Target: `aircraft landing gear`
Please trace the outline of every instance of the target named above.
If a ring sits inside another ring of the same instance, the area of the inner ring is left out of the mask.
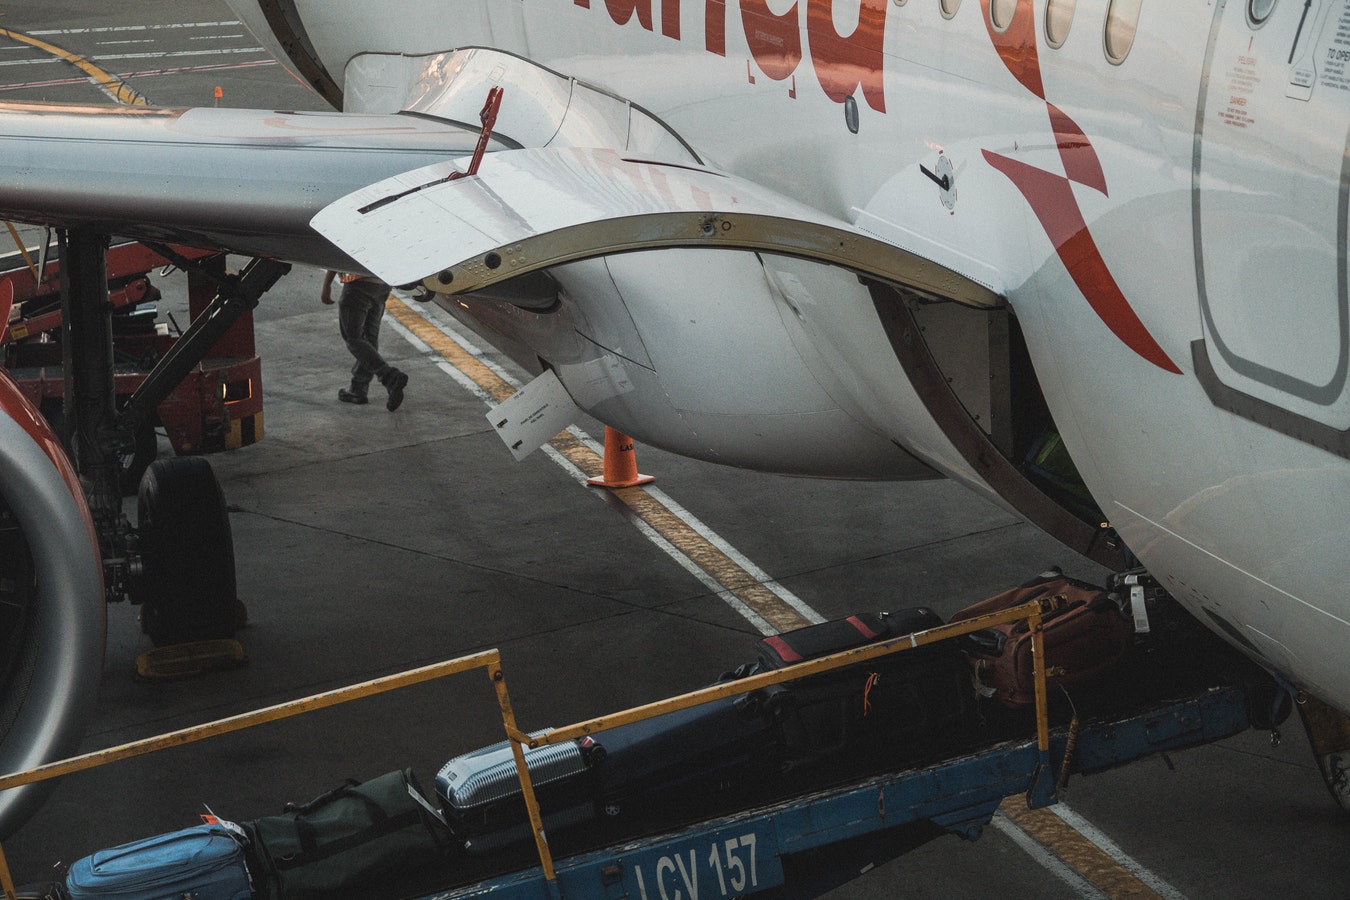
[[[157,408],[227,332],[291,266],[269,259],[254,259],[237,275],[223,274],[184,258],[171,248],[146,244],[162,256],[216,283],[217,296],[154,367],[125,404],[118,408],[113,373],[113,339],[106,269],[107,236],[83,229],[59,231],[62,279],[62,321],[67,383],[59,433],[80,476],[100,538],[108,601],[128,599],[141,605],[142,628],[156,646],[229,639],[246,617],[236,595],[234,556],[229,522],[222,492],[208,462],[198,456],[155,460],[153,421]],[[131,491],[138,495],[138,523],[132,528],[122,510],[122,497]]]
[[[1350,717],[1304,693],[1299,699],[1297,707],[1306,729],[1318,768],[1330,793],[1343,810],[1350,812]]]

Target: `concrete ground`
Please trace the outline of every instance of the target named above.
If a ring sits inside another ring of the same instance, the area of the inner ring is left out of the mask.
[[[249,665],[189,680],[147,684],[131,678],[136,656],[148,648],[131,607],[110,607],[105,679],[86,748],[101,748],[487,648],[500,648],[518,718],[527,729],[566,723],[691,689],[752,655],[757,632],[718,595],[645,537],[619,503],[577,481],[543,452],[516,464],[485,418],[486,405],[387,320],[382,347],[412,377],[404,406],[395,413],[335,402],[350,361],[338,337],[335,309],[318,303],[319,272],[298,268],[267,296],[257,313],[258,350],[264,361],[265,438],[255,446],[211,458],[231,506],[240,594],[250,610],[250,626],[239,634]],[[639,467],[658,478],[657,486],[775,581],[826,617],[922,603],[946,614],[1055,564],[1090,577],[1095,569],[1018,519],[948,482],[884,485],[782,479],[687,461],[638,445]],[[446,758],[501,738],[492,691],[483,675],[466,675],[66,778],[43,809],[3,849],[19,881],[41,879],[50,866],[116,843],[192,823],[205,804],[227,819],[265,815],[341,783],[411,765],[426,785]],[[1347,883],[1346,824],[1319,781],[1296,719],[1275,748],[1267,734],[1254,733],[1072,783],[1066,803],[1176,897],[1343,897]],[[181,29],[152,36],[167,53],[220,48],[220,57],[128,58],[90,28],[173,23],[227,23],[231,14],[218,0],[59,2],[1,10],[0,27],[36,34],[124,75],[154,102],[207,104],[219,84],[226,104],[295,107],[316,102],[227,27]],[[1053,856],[1030,854],[1004,830],[992,828],[975,844],[944,837],[834,892],[833,898],[989,896],[1048,897],[1092,896],[1081,881],[1062,877]],[[63,63],[0,66],[4,99],[99,100],[89,82]],[[41,56],[0,40],[1,62]],[[599,440],[598,424],[578,423]]]

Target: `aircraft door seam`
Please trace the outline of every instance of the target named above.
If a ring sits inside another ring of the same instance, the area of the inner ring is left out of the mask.
[[[1026,479],[970,418],[960,400],[953,392],[924,342],[917,323],[905,305],[904,297],[894,288],[873,282],[869,285],[875,306],[897,358],[923,404],[952,445],[978,475],[1021,515],[1065,545],[1102,565],[1117,569],[1125,568],[1120,550],[1111,544],[1104,528],[1095,528],[1067,511]]]
[[[1199,306],[1204,326],[1203,335],[1191,344],[1195,375],[1213,406],[1341,457],[1350,459],[1350,430],[1343,430],[1228,384],[1215,367],[1210,348],[1211,342],[1221,360],[1237,375],[1278,392],[1323,408],[1332,406],[1343,398],[1350,373],[1350,279],[1347,275],[1347,241],[1350,237],[1350,131],[1343,146],[1336,215],[1337,323],[1340,345],[1334,372],[1326,383],[1318,385],[1239,356],[1224,340],[1209,301],[1209,285],[1206,278],[1202,184],[1206,119],[1225,6],[1221,5],[1215,9],[1201,73],[1194,125],[1191,198],[1194,261]]]
[[[293,0],[258,0],[258,4],[268,23],[292,62],[315,90],[336,109],[343,110],[344,102],[342,89],[320,61],[298,14]]]

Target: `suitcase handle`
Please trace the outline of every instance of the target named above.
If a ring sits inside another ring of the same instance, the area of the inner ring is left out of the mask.
[[[994,628],[989,628],[967,634],[965,638],[969,646],[969,652],[984,656],[997,656],[1002,653],[1008,637],[1007,633]]]
[[[287,802],[283,807],[282,812],[287,814],[292,813],[306,814],[318,807],[345,793],[350,789],[359,786],[362,782],[348,777],[344,784],[328,791],[303,804],[298,805],[293,802]]]

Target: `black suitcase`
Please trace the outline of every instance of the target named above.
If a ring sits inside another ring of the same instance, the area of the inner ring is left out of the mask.
[[[967,663],[954,642],[943,642],[884,656],[868,662],[796,680],[765,691],[765,702],[780,728],[785,767],[792,768],[849,752],[853,757],[883,754],[888,762],[919,760],[951,745],[974,716],[975,696]],[[926,607],[917,607],[873,614],[861,614],[762,639],[759,646],[760,667],[770,670],[943,625],[943,619]]]
[[[741,696],[718,700],[610,730],[597,736],[606,758],[596,769],[600,802],[607,817],[626,815],[651,805],[673,813],[686,807],[715,807],[721,798],[744,795],[773,782],[780,771],[775,723],[760,704]]]
[[[778,772],[774,722],[759,706],[734,697],[603,731],[585,739],[525,750],[545,829],[553,832],[590,821],[654,815],[677,820],[691,808],[710,809],[729,796],[740,796],[772,781]],[[505,742],[451,760],[437,773],[436,788],[448,821],[467,851],[479,856],[530,840],[527,817],[511,750]]]

